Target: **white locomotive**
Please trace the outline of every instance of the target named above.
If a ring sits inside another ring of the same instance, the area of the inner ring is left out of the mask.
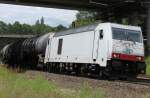
[[[50,36],[49,39],[46,50],[44,62],[46,63],[49,69],[53,69],[59,71],[64,71],[80,73],[83,72],[99,74],[111,75],[115,74],[130,75],[144,74],[145,72],[146,66],[144,62],[144,48],[142,32],[140,27],[134,26],[125,25],[110,23],[97,23],[95,24],[78,28],[65,31],[56,33],[55,34]]]

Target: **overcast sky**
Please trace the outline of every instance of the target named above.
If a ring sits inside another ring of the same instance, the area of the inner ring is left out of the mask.
[[[65,25],[63,26],[68,26],[72,23],[71,22],[75,20],[77,18],[75,17],[77,12],[78,11],[72,10],[57,9],[51,8],[34,7],[28,6],[12,5],[4,4],[0,4],[0,20],[1,20],[7,23],[12,23],[16,21],[18,21],[22,23],[33,24],[35,23],[37,19],[39,19],[43,16],[45,20],[45,23],[51,26],[56,26],[60,24]]]

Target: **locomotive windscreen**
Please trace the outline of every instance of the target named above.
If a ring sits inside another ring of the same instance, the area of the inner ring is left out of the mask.
[[[141,43],[142,42],[142,38],[141,31],[130,30],[117,28],[112,28],[113,35],[113,39],[120,40],[130,41],[137,42]]]

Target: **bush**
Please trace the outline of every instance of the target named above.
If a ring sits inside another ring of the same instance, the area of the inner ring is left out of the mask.
[[[146,60],[147,67],[146,72],[147,75],[150,75],[150,58],[149,56]]]

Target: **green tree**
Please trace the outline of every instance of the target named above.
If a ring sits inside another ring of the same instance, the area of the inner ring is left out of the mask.
[[[62,31],[68,29],[62,25],[59,25],[57,26],[55,31]]]
[[[8,24],[4,23],[6,22],[0,21],[0,34],[35,34],[40,35],[46,33],[52,32],[56,32],[67,29],[67,28],[62,25],[58,25],[57,27],[52,27],[48,25],[46,25],[44,21],[44,17],[41,17],[41,19],[37,20],[35,24],[34,25],[24,24],[19,23],[21,22],[16,21],[15,23],[11,24],[10,23]]]
[[[71,26],[69,27],[75,27],[73,26],[78,27],[85,25],[93,23],[96,21],[97,13],[98,12],[86,11],[79,11],[76,16],[77,19],[74,21],[73,22]]]
[[[12,26],[12,33],[19,34],[23,33],[22,32],[22,26],[17,20]]]
[[[33,34],[33,31],[32,26],[31,26],[27,24],[23,24],[22,27],[22,33],[25,34]]]
[[[0,22],[0,33],[3,34],[7,33],[7,24],[1,21]]]
[[[41,25],[42,25],[46,24],[44,22],[44,17],[42,17],[41,20]]]

